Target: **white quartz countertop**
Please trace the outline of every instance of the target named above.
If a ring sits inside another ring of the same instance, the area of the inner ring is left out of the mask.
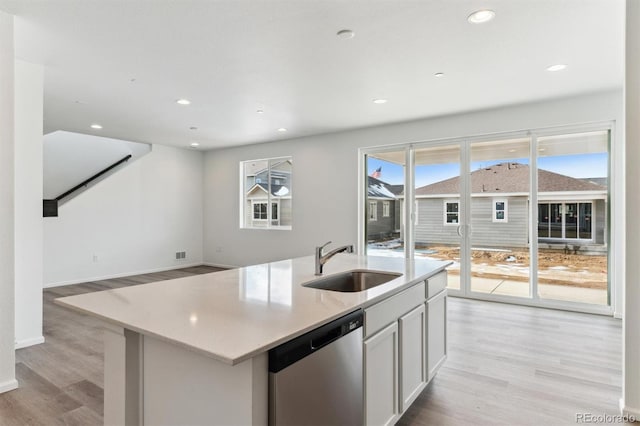
[[[182,346],[232,365],[241,362],[354,310],[365,307],[382,300],[444,269],[451,262],[422,259],[411,259],[337,254],[324,267],[324,276],[355,269],[397,272],[403,275],[382,285],[361,292],[345,293],[305,287],[301,285],[314,279],[314,256],[304,257],[206,274],[56,299],[57,304],[100,318],[112,324]]]

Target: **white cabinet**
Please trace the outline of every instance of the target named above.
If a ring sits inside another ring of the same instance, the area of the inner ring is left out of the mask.
[[[444,271],[401,292],[365,309],[364,339],[365,403],[365,425],[373,426],[394,424],[403,412],[408,409],[440,367],[446,356],[446,273]]]
[[[446,321],[446,291],[441,291],[440,293],[426,301],[427,313],[427,357],[428,379],[430,381],[446,358],[447,350]]]
[[[400,382],[399,386],[400,392],[400,413],[408,408],[417,397],[426,385],[427,380],[426,357],[426,346],[425,342],[426,334],[426,313],[425,304],[422,304],[399,319],[399,346],[400,368]]]
[[[398,322],[393,323],[364,341],[365,385],[365,425],[385,425],[394,424],[398,417]]]

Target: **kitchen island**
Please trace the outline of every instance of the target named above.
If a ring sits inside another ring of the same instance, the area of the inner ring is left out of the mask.
[[[309,288],[302,285],[314,279],[314,257],[305,257],[207,274],[57,299],[58,304],[102,319],[104,323],[105,361],[105,424],[268,424],[268,350],[359,308],[365,311],[365,355],[367,340],[389,330],[389,324],[408,312],[405,306],[421,305],[424,311],[431,292],[445,295],[442,271],[450,262],[338,254],[325,265],[324,276],[354,269],[395,272],[403,275],[388,282],[361,292],[339,292]],[[422,381],[407,401],[412,401],[442,362],[442,355],[430,366],[425,362]],[[388,418],[394,422],[403,410],[401,392],[402,380],[395,380],[393,416]],[[439,322],[444,327],[445,306],[432,310],[442,316]],[[422,349],[425,359],[430,351],[423,342]],[[446,340],[439,345],[439,352],[446,351]],[[436,276],[435,284],[430,287],[428,278]],[[439,341],[447,338],[443,331],[438,333]],[[367,422],[373,424],[376,413],[372,413]],[[396,354],[403,352],[396,347]]]

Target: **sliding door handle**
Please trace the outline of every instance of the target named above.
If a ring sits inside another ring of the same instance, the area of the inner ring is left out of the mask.
[[[463,237],[462,230],[463,225],[458,225],[456,230],[459,237]]]

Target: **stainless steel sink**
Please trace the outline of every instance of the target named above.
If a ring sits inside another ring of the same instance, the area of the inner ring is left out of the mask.
[[[353,270],[316,279],[303,284],[303,286],[319,289],[342,292],[357,292],[366,290],[388,282],[402,275],[398,273],[363,270]]]

